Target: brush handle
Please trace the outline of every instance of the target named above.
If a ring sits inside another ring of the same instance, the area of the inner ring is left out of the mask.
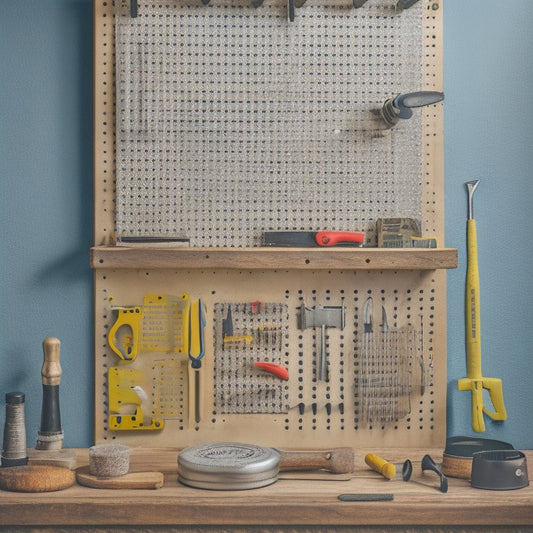
[[[62,371],[59,360],[60,356],[60,342],[58,338],[48,337],[43,342],[44,361],[41,372],[43,385],[59,385],[61,380]]]
[[[62,447],[63,432],[61,427],[61,423],[59,399],[59,388],[62,372],[59,361],[60,353],[60,342],[58,338],[48,337],[43,342],[44,362],[41,370],[42,378],[43,398],[41,416],[41,424],[36,449],[42,450],[59,449]]]
[[[303,470],[324,469],[330,472],[339,474],[353,472],[354,468],[354,454],[352,448],[336,448],[331,450],[309,451],[283,451],[281,457],[279,465],[279,470]]]

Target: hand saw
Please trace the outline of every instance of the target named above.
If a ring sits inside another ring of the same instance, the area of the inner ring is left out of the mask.
[[[349,246],[361,246],[364,241],[364,234],[359,232],[339,231],[268,231],[264,233],[264,246],[295,247],[313,247],[317,246],[326,247],[338,245]]]

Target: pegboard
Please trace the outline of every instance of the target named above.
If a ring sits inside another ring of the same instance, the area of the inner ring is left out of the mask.
[[[427,1],[398,14],[390,0],[370,2],[360,11],[340,3],[309,0],[292,23],[286,22],[285,3],[268,2],[256,9],[246,0],[211,3],[207,8],[196,2],[139,3],[138,17],[132,18],[127,10],[118,10],[115,22],[116,39],[117,141],[116,160],[117,177],[116,236],[119,243],[123,237],[172,237],[187,240],[191,246],[259,246],[264,230],[310,230],[322,228],[372,232],[376,217],[404,216],[421,220],[422,147],[421,112],[389,131],[376,113],[387,99],[398,94],[422,90],[422,22]]]
[[[412,118],[387,131],[374,113],[391,95],[418,90],[442,90],[441,34],[442,2],[422,0],[415,7],[396,14],[393,0],[371,0],[360,10],[336,0],[323,4],[310,0],[297,10],[294,22],[286,20],[286,2],[266,2],[258,9],[239,0],[202,5],[191,1],[139,2],[138,17],[131,19],[121,2],[95,0],[95,246],[114,245],[127,236],[184,237],[192,247],[257,247],[263,230],[318,228],[364,230],[371,242],[376,218],[401,215],[419,219],[424,232],[443,240],[442,105],[416,110]],[[446,367],[446,327],[445,272],[438,270],[287,270],[205,269],[200,262],[197,269],[99,268],[95,272],[95,440],[147,446],[181,446],[213,440],[239,440],[282,447],[357,446],[439,446],[445,441]],[[190,415],[191,394],[187,355],[181,352],[152,351],[139,354],[135,361],[123,361],[110,349],[108,336],[118,307],[141,306],[147,293],[178,297],[184,293],[203,302],[207,313],[201,389],[202,419],[198,424]],[[109,370],[132,369],[140,387],[139,406],[148,420],[162,421],[165,427],[148,430],[114,430],[110,425]],[[313,310],[342,305],[345,311],[344,328],[326,328],[328,381],[319,380],[317,366],[323,344],[321,328],[300,329],[301,305]],[[235,332],[252,338],[251,344],[225,346],[222,323],[231,308]],[[283,380],[254,366],[257,360],[271,361],[289,370],[289,380]],[[373,331],[365,320],[368,302],[372,302]],[[251,312],[254,301],[263,303],[262,313]]]
[[[96,413],[97,441],[116,440],[130,445],[181,446],[213,440],[241,440],[294,447],[379,444],[383,446],[435,444],[445,439],[446,359],[440,353],[444,326],[437,319],[445,308],[435,297],[436,272],[407,272],[402,277],[401,283],[387,272],[291,272],[219,270],[215,272],[199,271],[152,271],[118,270],[97,273],[98,330],[102,332],[97,346]],[[201,295],[206,309],[205,352],[202,365],[202,418],[198,424],[189,415],[189,380],[187,374],[187,353],[154,352],[139,354],[134,362],[122,361],[109,350],[107,334],[114,321],[113,307],[118,304],[132,306],[142,302],[146,289],[153,293]],[[115,431],[109,425],[107,372],[116,367],[141,371],[137,383],[129,384],[144,389],[142,407],[146,416],[164,420],[163,430]],[[318,364],[322,343],[321,327],[301,328],[301,305],[309,309],[344,306],[345,312],[344,328],[326,327],[325,347],[328,366],[328,381],[319,380]],[[231,308],[234,337],[250,337],[250,342],[224,346],[223,321],[226,317]],[[254,367],[256,360],[278,364],[288,370],[289,379],[285,380]],[[368,332],[368,300],[372,302],[373,332]]]

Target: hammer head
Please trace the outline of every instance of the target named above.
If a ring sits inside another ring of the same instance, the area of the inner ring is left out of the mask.
[[[345,312],[344,301],[341,306],[331,306],[319,307],[315,309],[309,309],[302,303],[301,308],[300,321],[300,329],[304,330],[308,328],[321,327],[334,327],[343,330],[345,325]]]

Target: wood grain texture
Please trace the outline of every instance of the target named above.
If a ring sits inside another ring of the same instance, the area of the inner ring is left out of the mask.
[[[312,248],[241,248],[237,249],[217,248],[136,248],[100,246],[91,248],[91,267],[97,269],[176,269],[207,268],[242,269],[261,270],[265,269],[346,270],[429,270],[457,268],[457,250],[449,248],[435,249],[411,249],[341,248],[332,249]]]
[[[157,489],[162,487],[164,483],[164,475],[160,472],[143,472],[129,473],[119,476],[107,478],[99,478],[89,472],[89,467],[79,467],[76,472],[76,479],[78,483],[86,487],[106,489]]]
[[[428,452],[439,463],[442,459],[442,449],[376,449],[371,451],[396,464],[410,457],[415,470],[411,481],[387,480],[364,464],[365,450],[356,450],[356,477],[345,481],[331,480],[281,480],[270,486],[248,491],[210,491],[185,487],[177,482],[177,448],[153,449],[132,448],[130,472],[139,472],[151,470],[164,472],[166,485],[156,491],[123,490],[117,493],[75,485],[63,491],[36,495],[2,492],[0,499],[0,517],[3,525],[48,525],[63,526],[76,525],[113,526],[128,525],[201,527],[211,526],[218,530],[245,529],[254,526],[276,530],[317,527],[320,532],[336,526],[352,526],[419,525],[430,526],[458,525],[468,529],[474,525],[485,526],[484,531],[490,531],[493,525],[520,526],[523,532],[533,523],[533,486],[513,491],[489,491],[473,489],[466,480],[450,478],[448,494],[439,492],[439,479],[433,472],[421,473],[420,462],[423,455]],[[353,503],[338,501],[340,493],[394,493],[394,501]],[[88,450],[79,450],[78,461],[80,466],[88,464]],[[525,451],[529,463],[533,465],[533,451]]]

